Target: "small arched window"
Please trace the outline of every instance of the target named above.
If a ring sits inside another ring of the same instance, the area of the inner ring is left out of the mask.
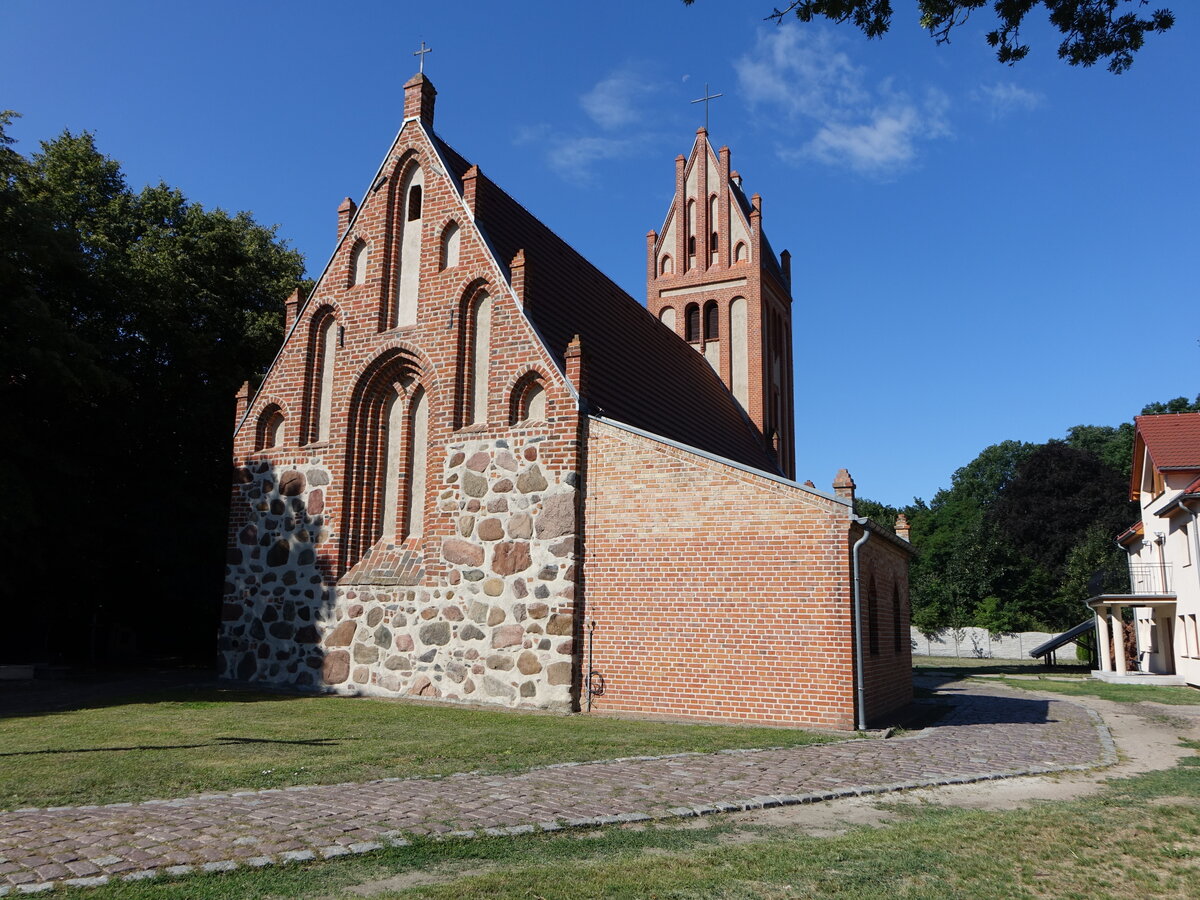
[[[535,421],[547,421],[547,399],[546,392],[539,376],[531,373],[523,378],[514,389],[510,410],[510,424]]]
[[[718,251],[718,199],[716,193],[710,196],[709,207],[709,216],[708,225],[710,233],[710,251],[715,255]]]
[[[410,188],[408,196],[407,213],[407,221],[411,222],[420,220],[422,216],[422,185],[416,184]]]
[[[456,267],[459,263],[460,230],[456,222],[450,222],[444,230],[441,243],[441,269]]]
[[[265,407],[259,417],[255,444],[256,451],[279,446],[283,440],[284,416],[279,406],[273,403]]]
[[[901,599],[898,585],[894,585],[892,602],[893,616],[894,648],[894,652],[899,655],[902,651],[903,645],[902,625],[903,627]]]
[[[747,260],[748,253],[746,244],[744,242],[740,242],[735,246],[734,257],[734,262],[743,262]]]
[[[714,341],[719,339],[719,308],[716,302],[710,300],[706,305],[704,311],[704,339],[707,341]]]
[[[660,266],[660,274],[673,274],[673,262],[671,256],[668,254],[664,254],[661,259]]]
[[[369,255],[368,246],[363,240],[358,240],[354,245],[351,256],[351,275],[350,284],[353,286],[365,283],[367,272],[367,266]]]
[[[694,235],[689,235],[688,240],[688,253],[689,257],[694,257],[696,253],[696,240]]]
[[[676,312],[674,308],[670,306],[665,306],[660,313],[660,321],[674,333],[676,324]]]
[[[701,340],[700,325],[700,310],[698,305],[693,303],[688,305],[685,311],[685,339],[690,342],[697,342]]]
[[[871,655],[880,655],[878,620],[878,604],[874,577],[872,576],[869,581],[867,604],[867,616],[869,651]]]

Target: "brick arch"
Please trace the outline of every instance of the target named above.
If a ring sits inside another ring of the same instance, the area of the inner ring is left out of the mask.
[[[380,248],[381,258],[381,293],[379,299],[379,330],[385,330],[395,325],[393,303],[399,289],[396,261],[400,250],[397,241],[407,214],[407,198],[399,196],[401,187],[414,167],[419,167],[427,172],[432,170],[420,149],[411,146],[398,156],[389,167],[386,199],[385,226]],[[423,196],[423,206],[427,205]]]
[[[338,303],[323,298],[310,313],[306,313],[305,362],[300,428],[297,438],[298,445],[304,445],[315,441],[319,424],[319,400],[323,349],[318,346],[320,333],[331,316],[337,328],[345,328],[346,315]]]
[[[455,385],[453,427],[457,430],[467,425],[471,399],[469,395],[471,390],[473,373],[473,360],[468,358],[475,339],[473,308],[484,294],[495,300],[500,294],[489,279],[482,276],[474,276],[467,281],[461,290],[456,312],[458,329],[455,359]]]
[[[383,507],[388,403],[397,385],[406,405],[414,398],[418,390],[423,392],[428,409],[432,409],[440,392],[431,366],[420,351],[403,341],[393,341],[356,370],[349,402],[342,495],[345,499],[341,545],[341,575],[360,561],[382,535],[381,512]]]
[[[526,368],[509,380],[505,388],[505,394],[508,398],[508,423],[513,426],[523,420],[521,416],[527,391],[535,384],[540,385],[543,390],[547,390],[548,386],[551,382],[550,377],[544,368],[538,364]]]
[[[364,238],[361,234],[354,233],[350,242],[350,248],[344,268],[346,288],[359,287],[367,283],[370,274],[365,270],[360,281],[357,276],[358,253],[367,253],[367,266],[371,266],[372,243]]]
[[[437,238],[438,272],[451,268],[446,257],[446,236],[452,226],[457,230],[459,245],[459,257],[461,261],[461,250],[463,235],[463,224],[456,215],[447,215],[438,223],[435,233]]]
[[[287,429],[292,426],[293,421],[289,408],[285,401],[271,394],[261,394],[255,398],[254,406],[260,410],[254,417],[255,427],[255,440],[254,444],[255,452],[259,452],[265,448],[263,442],[265,437],[264,428],[273,410],[283,418],[283,430],[281,434],[281,443],[287,445]]]

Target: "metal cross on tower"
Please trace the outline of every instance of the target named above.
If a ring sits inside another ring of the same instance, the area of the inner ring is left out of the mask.
[[[701,98],[691,101],[692,104],[703,102],[705,103],[705,129],[707,132],[709,124],[709,109],[710,101],[722,97],[724,93],[710,94],[708,83],[705,83],[705,96]]]
[[[421,48],[412,54],[419,57],[419,72],[423,74],[424,55],[432,51],[432,48],[426,46],[423,38],[421,41]]]

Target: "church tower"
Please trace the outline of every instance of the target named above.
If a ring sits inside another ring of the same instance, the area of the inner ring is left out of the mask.
[[[661,232],[650,231],[647,237],[647,304],[651,313],[705,357],[758,430],[765,445],[787,478],[795,475],[791,323],[790,256],[786,250],[777,258],[762,230],[762,202],[758,193],[747,198],[741,187],[741,177],[730,168],[730,149],[712,150],[706,128],[699,128],[689,157],[676,157],[675,192]]]

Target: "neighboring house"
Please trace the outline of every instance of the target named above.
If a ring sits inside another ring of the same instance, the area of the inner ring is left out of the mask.
[[[309,296],[288,298],[285,342],[257,391],[239,393],[228,566],[218,650],[222,676],[335,691],[561,710],[581,709],[848,729],[884,719],[911,702],[907,541],[854,515],[854,483],[843,469],[829,492],[793,480],[791,295],[787,256],[777,258],[763,233],[760,198],[744,196],[726,148],[714,153],[702,128],[676,167],[674,197],[663,230],[648,239],[648,309],[619,288],[433,133],[434,86],[420,74],[404,85],[405,122],[358,206],[348,199],[338,209],[337,249]]]
[[[1137,679],[1200,685],[1200,543],[1197,515],[1200,511],[1200,412],[1136,417],[1130,495],[1141,507],[1141,519],[1117,538],[1129,555],[1130,590],[1129,594],[1103,594],[1087,601],[1096,614],[1100,669],[1097,676],[1109,681],[1137,674]],[[1136,659],[1129,659],[1124,638],[1123,611],[1132,607]]]

